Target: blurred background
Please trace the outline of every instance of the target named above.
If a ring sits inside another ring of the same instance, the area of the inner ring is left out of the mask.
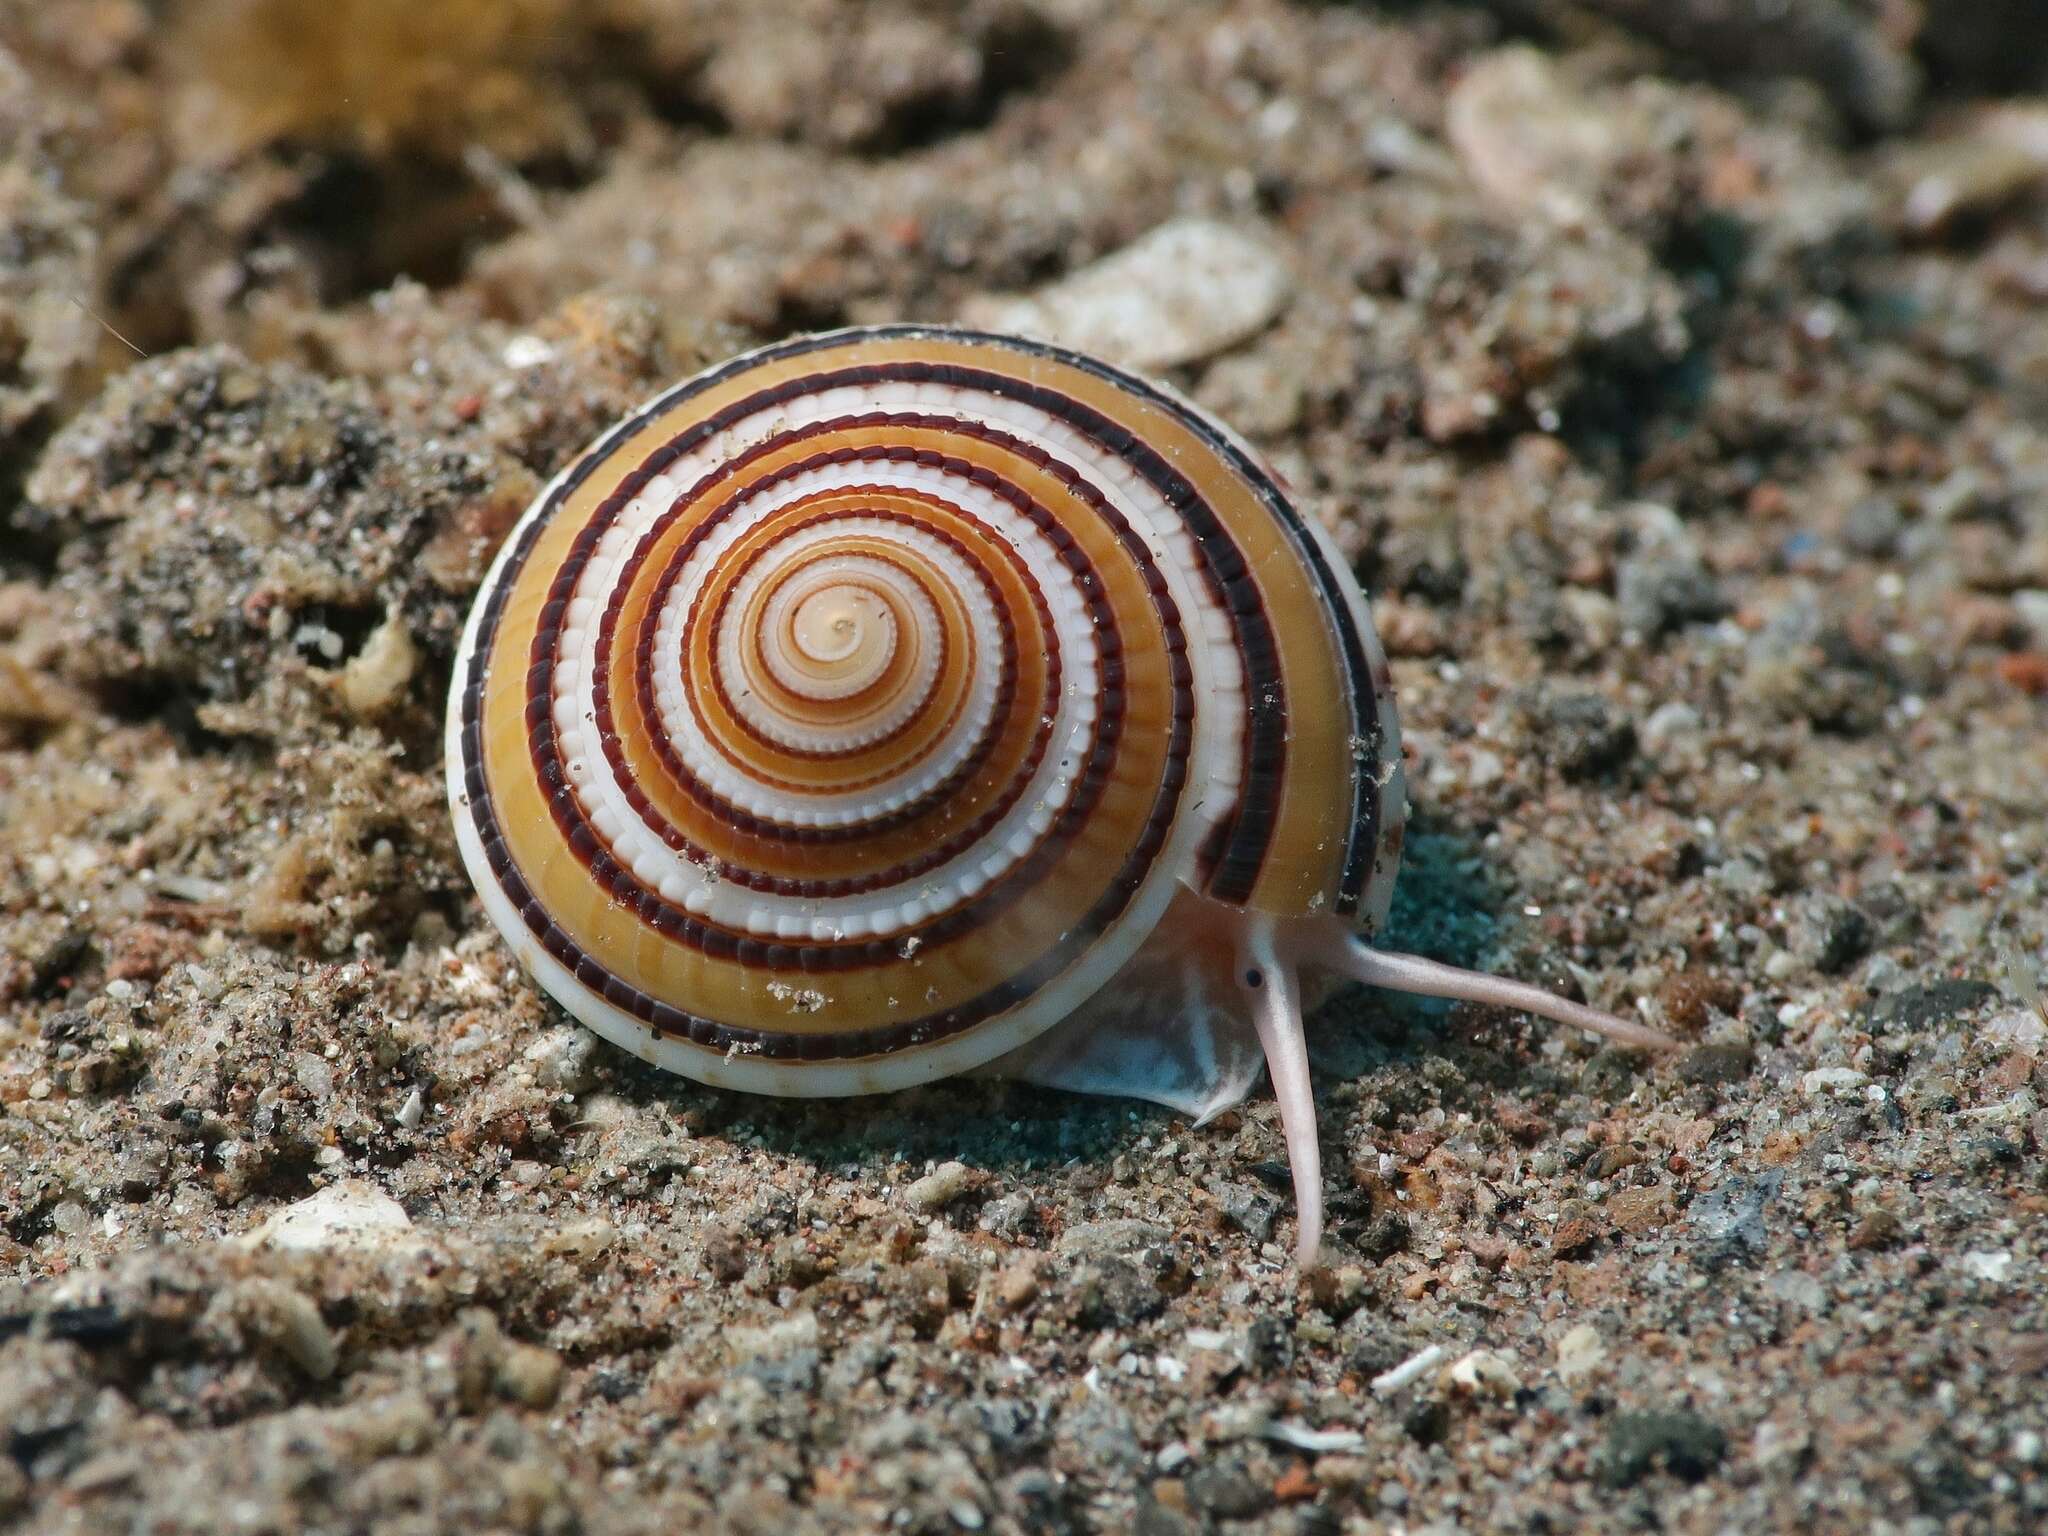
[[[443,0],[10,0],[1,8],[9,244],[0,278],[14,354],[39,341],[25,390],[55,389],[67,406],[109,365],[40,310],[56,292],[84,300],[146,352],[219,339],[268,356],[310,349],[309,314],[341,309],[406,277],[493,318],[519,322],[595,283],[659,299],[672,315],[771,330],[882,313],[944,313],[978,290],[1024,286],[1121,244],[1177,211],[1256,213],[1301,232],[1337,197],[1364,220],[1378,189],[1435,171],[1472,178],[1497,212],[1557,199],[1646,243],[1694,240],[1717,212],[1741,224],[1745,197],[1813,197],[1810,238],[1846,230],[1851,183],[1872,236],[2006,241],[2006,264],[2029,271],[2026,215],[1992,227],[2037,188],[2046,134],[2029,93],[2048,89],[2048,16],[2030,0],[1948,5],[1906,0],[1501,0],[1495,3],[1232,5],[1096,0],[773,0]],[[1473,65],[1518,43],[1545,51],[1536,67]],[[1738,186],[1730,155],[1779,173]],[[1740,102],[1752,143],[1726,117]]]

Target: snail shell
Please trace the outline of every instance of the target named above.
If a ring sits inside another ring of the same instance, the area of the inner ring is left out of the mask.
[[[1296,978],[1303,968],[1417,990],[1511,1002],[1613,1033],[1645,1030],[1523,987],[1367,948],[1392,894],[1404,808],[1391,680],[1361,593],[1333,545],[1235,435],[1175,393],[1094,360],[1022,339],[893,325],[801,338],[740,357],[675,387],[617,426],[547,486],[499,552],[468,621],[451,685],[446,766],[459,843],[489,916],[546,991],[595,1032],[657,1065],[711,1084],[780,1096],[870,1094],[978,1069],[1094,1092],[1146,1097],[1203,1117],[1240,1100],[1267,1066],[1284,1111],[1307,1258],[1320,1232],[1320,1180]]]

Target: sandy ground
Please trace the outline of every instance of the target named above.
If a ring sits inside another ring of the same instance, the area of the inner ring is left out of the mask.
[[[5,0],[0,20],[0,1526],[35,1532],[1330,1531],[2012,1531],[2048,1521],[2048,1022],[2038,992],[2048,936],[2048,43],[2036,7],[1796,0],[1763,9],[1611,0],[1392,5],[997,0],[764,6],[706,0]],[[1348,994],[1315,1022],[1318,1099],[1335,1226],[1326,1270],[1296,1271],[1276,1114],[1263,1097],[1199,1131],[1161,1111],[974,1082],[850,1105],[752,1102],[660,1076],[575,1030],[518,975],[467,888],[441,801],[438,724],[453,638],[493,542],[563,457],[651,389],[751,342],[842,321],[1017,316],[1144,359],[1253,434],[1355,557],[1395,659],[1417,818],[1393,938],[1644,1011],[1687,1043],[1655,1063],[1497,1013]]]

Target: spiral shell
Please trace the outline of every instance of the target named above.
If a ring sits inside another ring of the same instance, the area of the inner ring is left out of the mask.
[[[990,1062],[1066,1018],[1132,960],[1184,888],[1231,909],[1372,919],[1388,899],[1400,807],[1387,676],[1360,597],[1336,552],[1235,436],[1177,395],[1088,358],[1015,339],[919,327],[879,327],[801,339],[741,357],[673,389],[621,424],[546,488],[499,554],[467,628],[452,687],[448,763],[461,847],[489,911],[550,993],[601,1034],[662,1065],[710,1082],[770,1093],[837,1094],[896,1088]]]

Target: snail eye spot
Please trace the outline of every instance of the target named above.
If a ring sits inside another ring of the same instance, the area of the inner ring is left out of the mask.
[[[1256,989],[1262,987],[1264,978],[1261,969],[1253,968],[1246,971],[1244,977],[1244,983],[1247,988]]]

